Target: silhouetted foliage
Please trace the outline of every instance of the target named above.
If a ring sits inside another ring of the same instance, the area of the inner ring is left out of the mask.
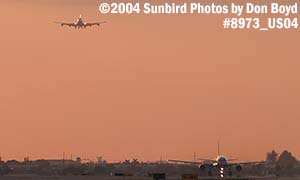
[[[114,166],[112,165],[106,164],[104,165],[97,165],[94,169],[94,173],[97,175],[110,175],[114,170]]]
[[[295,175],[297,170],[296,170],[299,163],[296,158],[292,155],[292,153],[286,150],[280,154],[280,155],[277,162],[276,163],[277,175],[280,176],[291,176]]]
[[[44,160],[38,160],[34,163],[36,163],[37,167],[33,168],[33,172],[34,174],[45,175],[49,175],[53,174],[53,172],[51,168],[50,167],[50,163],[48,161]]]
[[[272,151],[267,153],[266,160],[267,162],[272,163],[276,163],[276,162],[278,159],[278,153],[276,151],[272,150]]]
[[[183,174],[196,174],[199,176],[208,176],[211,172],[213,176],[219,176],[219,169],[215,168],[210,169],[208,168],[202,170],[197,166],[189,164],[172,164],[161,161],[154,163],[148,163],[140,162],[136,159],[131,160],[126,160],[123,162],[108,164],[110,163],[87,163],[69,164],[65,163],[57,164],[53,164],[53,161],[41,160],[20,162],[15,160],[11,160],[6,162],[0,162],[0,175],[13,174],[27,174],[50,175],[112,175],[116,173],[133,174],[136,176],[147,176],[148,174],[159,173],[166,173],[167,176],[180,176]],[[266,163],[248,164],[241,165],[242,167],[242,171],[238,171],[235,166],[225,168],[225,175],[230,176],[232,172],[234,176],[261,176],[265,175],[288,176],[293,176],[300,175],[300,165],[298,160],[288,151],[283,151],[280,155],[274,150],[266,154]]]
[[[0,167],[0,175],[6,175],[10,173],[10,170],[8,166],[4,164],[1,164]]]
[[[298,162],[296,158],[292,155],[292,153],[286,150],[284,151],[280,154],[280,155],[278,159],[277,164],[282,167],[292,168],[296,166],[297,166]]]

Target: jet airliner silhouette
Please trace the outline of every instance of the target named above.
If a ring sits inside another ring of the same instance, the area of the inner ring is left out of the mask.
[[[79,29],[88,27],[97,26],[95,25],[100,26],[102,24],[106,23],[106,21],[99,22],[87,23],[89,22],[84,22],[81,15],[80,15],[77,21],[73,23],[59,22],[54,22],[56,23],[62,25],[60,26],[65,26],[74,27],[76,29],[78,28]]]

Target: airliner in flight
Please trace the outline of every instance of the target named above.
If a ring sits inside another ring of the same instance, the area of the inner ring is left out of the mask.
[[[81,15],[80,16],[76,22],[72,23],[58,22],[54,22],[61,25],[62,26],[67,26],[76,28],[80,29],[82,28],[91,27],[96,25],[99,26],[102,24],[106,23],[106,21],[100,22],[94,22],[92,23],[84,22]]]
[[[205,159],[201,158],[197,160],[201,160],[202,162],[193,161],[175,160],[167,160],[171,162],[182,163],[194,164],[198,166],[200,169],[204,171],[204,170],[208,169],[208,176],[213,176],[212,171],[213,168],[217,168],[219,170],[221,179],[222,178],[225,177],[225,169],[228,169],[228,176],[232,176],[233,175],[232,170],[232,166],[233,168],[234,166],[239,173],[242,169],[242,165],[251,164],[260,164],[264,163],[264,161],[248,162],[231,162],[237,160],[235,159],[228,159],[224,156],[220,154],[220,147],[218,142],[218,155],[216,159]]]

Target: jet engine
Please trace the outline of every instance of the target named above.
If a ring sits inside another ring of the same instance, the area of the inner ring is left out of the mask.
[[[202,164],[202,165],[199,166],[200,170],[204,171],[206,168],[206,166]]]
[[[239,173],[242,169],[241,165],[237,165],[236,168],[236,169]]]

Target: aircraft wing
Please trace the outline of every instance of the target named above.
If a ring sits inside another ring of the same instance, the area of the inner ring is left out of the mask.
[[[216,162],[216,160],[203,158],[197,158],[198,160],[210,162]]]
[[[62,26],[70,26],[71,27],[76,25],[74,23],[70,23],[58,22],[54,22],[61,25]]]
[[[84,24],[87,26],[94,26],[95,25],[100,26],[102,24],[107,23],[104,21],[102,22],[88,23]]]
[[[228,163],[228,165],[242,165],[255,164],[262,164],[266,162],[264,161],[256,161],[252,162],[242,162],[232,163]]]
[[[227,161],[237,161],[239,159],[227,159]]]
[[[170,162],[184,163],[189,164],[204,164],[201,162],[190,161],[178,160],[167,160]]]

